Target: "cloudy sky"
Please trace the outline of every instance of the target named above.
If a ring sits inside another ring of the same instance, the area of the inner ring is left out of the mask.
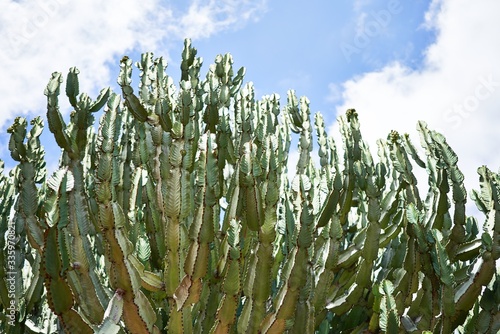
[[[7,128],[18,114],[29,118],[45,114],[46,101],[43,92],[53,70],[65,74],[72,65],[80,69],[81,90],[94,98],[102,87],[111,86],[116,90],[116,78],[120,57],[127,55],[137,62],[142,52],[150,51],[169,60],[168,74],[178,78],[180,57],[184,37],[190,37],[207,67],[217,55],[229,52],[233,55],[236,67],[246,66],[246,80],[254,83],[259,97],[266,94],[277,93],[285,99],[287,90],[293,89],[310,99],[312,112],[321,111],[325,117],[331,134],[337,136],[336,118],[348,108],[354,108],[359,112],[363,136],[373,149],[378,138],[385,138],[391,129],[412,135],[415,145],[419,143],[416,125],[418,120],[425,120],[431,128],[441,131],[458,154],[468,189],[478,187],[477,167],[485,164],[497,172],[500,165],[498,150],[500,115],[500,44],[497,39],[500,32],[500,2],[496,0],[413,0],[298,1],[294,0],[194,0],[189,1],[133,0],[86,1],[74,2],[67,0],[0,0],[0,99],[0,157],[10,169],[13,165],[9,157]],[[54,166],[58,157],[47,128],[43,138],[48,154],[49,166]],[[61,109],[69,113],[68,103],[64,102]]]

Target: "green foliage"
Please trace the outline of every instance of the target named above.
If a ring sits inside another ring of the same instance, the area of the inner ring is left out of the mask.
[[[421,121],[417,126],[426,158],[422,159],[408,136],[392,131],[386,141],[378,141],[378,159],[374,159],[362,137],[357,113],[353,108],[338,119],[343,143],[338,143],[327,135],[323,118],[319,113],[311,117],[308,99],[289,90],[284,108],[275,94],[256,99],[252,83],[243,84],[245,69],[233,70],[231,54],[217,56],[203,80],[199,77],[202,61],[187,39],[181,61],[181,80],[177,88],[166,72],[166,61],[147,52],[136,65],[140,72],[138,92],[131,87],[132,61],[126,56],[121,61],[118,81],[122,96],[104,88],[95,101],[79,91],[78,70],[71,67],[64,90],[73,109],[67,122],[61,114],[58,101],[63,79],[60,73],[53,74],[46,88],[48,127],[62,151],[58,169],[47,178],[44,153],[39,137],[44,127],[40,118],[33,119],[30,131],[26,120],[18,117],[9,129],[11,156],[19,164],[6,176],[0,164],[0,286],[1,332],[6,333],[286,333],[436,332],[491,333],[500,329],[500,273],[495,265],[500,255],[500,175],[479,167],[480,189],[470,195],[486,218],[481,232],[475,217],[465,215],[467,195],[457,157],[444,138]],[[428,173],[427,195],[421,196],[413,168],[424,168]],[[288,169],[293,132],[298,140],[298,160],[294,171]],[[95,112],[101,113],[98,131],[93,126]],[[316,144],[317,156],[311,155]]]

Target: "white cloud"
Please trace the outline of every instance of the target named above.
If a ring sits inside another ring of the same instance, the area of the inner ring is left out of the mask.
[[[152,14],[155,6],[155,1],[151,0],[142,1],[139,7],[132,1],[109,1],[97,6],[97,1],[70,3],[66,1],[52,1],[24,2],[8,1],[6,9],[0,15],[2,42],[0,55],[2,62],[2,80],[0,84],[0,94],[3,100],[3,109],[0,118],[0,126],[14,115],[23,114],[44,109],[45,103],[43,91],[52,71],[60,71],[65,74],[70,67],[75,65],[81,69],[81,91],[93,91],[98,87],[107,86],[110,82],[109,71],[107,65],[114,57],[136,46],[150,47],[157,41],[150,35],[144,34],[151,26],[146,18]]]
[[[110,64],[117,70],[117,61],[121,56],[134,50],[147,51],[161,51],[161,55],[169,56],[165,52],[166,47],[173,42],[177,43],[186,37],[205,38],[227,29],[240,27],[247,22],[257,20],[266,8],[266,0],[252,1],[191,1],[186,9],[173,8],[169,1],[153,0],[134,1],[130,0],[110,0],[105,2],[94,0],[72,2],[65,0],[12,1],[0,0],[2,9],[0,13],[0,54],[1,68],[0,95],[2,99],[2,111],[0,115],[0,128],[11,122],[14,116],[32,113],[43,114],[46,102],[43,92],[52,72],[59,71],[65,75],[70,67],[75,66],[80,69],[80,91],[90,93],[94,98],[98,91],[116,80],[110,76]]]
[[[190,5],[186,14],[179,20],[179,24],[172,28],[178,35],[193,38],[205,38],[210,36],[216,32],[232,27],[240,27],[248,21],[257,21],[266,9],[266,0],[253,1],[251,0],[240,1],[228,0],[215,0],[205,1],[195,0]]]
[[[463,0],[434,0],[423,23],[425,27],[435,29],[437,40],[425,51],[423,64],[420,69],[414,70],[398,62],[388,64],[377,72],[366,73],[343,83],[340,90],[343,102],[337,109],[337,114],[343,114],[347,108],[355,108],[359,113],[363,136],[374,152],[376,139],[385,138],[392,128],[401,133],[409,133],[416,144],[420,143],[416,127],[418,119],[426,121],[431,129],[441,131],[459,156],[459,165],[466,174],[466,189],[478,188],[477,167],[484,164],[496,172],[500,165],[500,155],[496,154],[498,150],[500,115],[500,69],[497,65],[500,54],[500,44],[496,43],[500,29],[500,22],[496,17],[500,10],[500,2],[493,0],[474,2]],[[337,136],[337,124],[330,126],[330,134]],[[338,89],[332,91],[333,98],[339,95]]]
[[[353,7],[356,12],[358,12],[363,11],[361,10],[372,2],[372,0],[355,0],[353,4]]]
[[[362,36],[365,33],[366,29],[366,21],[368,17],[367,13],[365,12],[363,12],[359,14],[356,20],[356,37]]]

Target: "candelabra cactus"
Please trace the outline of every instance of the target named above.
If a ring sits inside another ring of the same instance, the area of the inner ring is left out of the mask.
[[[480,191],[470,193],[485,218],[481,233],[476,218],[466,215],[467,194],[455,154],[443,136],[419,122],[417,127],[426,159],[422,159],[408,136],[392,131],[386,140],[378,141],[378,159],[374,159],[362,136],[356,111],[352,109],[338,119],[342,138],[342,151],[326,132],[323,117],[318,113],[312,119],[308,99],[290,91],[283,109],[276,93],[256,100],[252,83],[243,84],[244,69],[233,71],[231,55],[218,56],[203,80],[200,76],[202,60],[186,39],[181,64],[181,80],[178,88],[166,73],[166,62],[146,52],[137,64],[141,80],[136,94],[131,85],[132,61],[126,56],[121,61],[118,81],[121,95],[104,88],[95,101],[79,91],[77,68],[70,68],[65,91],[73,110],[67,122],[60,113],[58,100],[62,81],[61,73],[54,73],[46,88],[48,126],[62,152],[57,170],[47,178],[44,153],[39,137],[43,127],[41,118],[33,119],[29,133],[26,119],[18,117],[9,129],[11,156],[19,164],[5,176],[2,162],[0,177],[0,307],[2,311],[0,329],[5,333],[328,333],[495,332],[500,329],[500,273],[496,265],[500,252],[500,176],[485,167],[479,168]],[[425,199],[420,194],[413,168],[424,168],[428,175],[428,190]],[[287,168],[293,133],[297,134],[299,158],[294,173]],[[319,167],[312,158],[314,132],[317,139]],[[93,126],[96,112],[101,113],[98,131]]]

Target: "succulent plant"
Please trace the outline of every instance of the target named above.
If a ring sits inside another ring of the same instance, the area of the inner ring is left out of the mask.
[[[478,169],[480,189],[470,195],[485,218],[481,231],[476,217],[466,215],[467,193],[456,155],[443,136],[418,122],[424,160],[407,135],[392,131],[385,140],[379,140],[377,160],[363,140],[357,112],[352,108],[338,119],[342,140],[340,144],[327,134],[322,114],[311,115],[308,99],[289,90],[284,108],[277,93],[256,99],[253,84],[244,82],[245,68],[234,71],[231,54],[217,56],[203,80],[200,76],[202,60],[187,39],[182,54],[180,85],[175,86],[163,58],[145,52],[137,64],[140,80],[137,92],[131,87],[132,61],[127,56],[121,60],[118,81],[122,94],[104,88],[95,100],[79,91],[78,70],[72,67],[67,75],[65,92],[73,109],[67,121],[61,114],[58,100],[63,79],[61,73],[53,73],[46,89],[48,126],[61,150],[58,169],[47,177],[44,150],[39,139],[44,127],[41,118],[34,118],[29,129],[26,118],[16,118],[10,132],[9,150],[17,165],[6,176],[0,164],[0,310],[0,330],[4,333],[370,333],[430,332],[491,333],[500,330],[500,273],[496,264],[500,254],[500,176],[484,166]],[[428,176],[426,197],[421,196],[413,168],[424,168]],[[289,154],[297,141],[298,165],[290,167]],[[100,117],[98,130],[94,127],[95,115]]]

